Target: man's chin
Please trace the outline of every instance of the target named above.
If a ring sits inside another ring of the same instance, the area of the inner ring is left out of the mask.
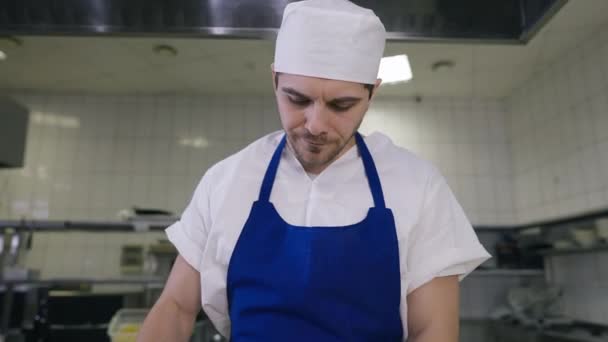
[[[302,165],[308,168],[315,168],[320,167],[327,163],[327,162],[326,158],[321,158],[321,156],[317,154],[316,154],[307,153],[302,156],[300,161]]]

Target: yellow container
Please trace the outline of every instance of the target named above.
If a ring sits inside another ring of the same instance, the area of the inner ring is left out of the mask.
[[[135,342],[139,331],[143,322],[149,311],[149,309],[134,309],[129,308],[125,309],[121,309],[116,312],[109,324],[107,332],[112,342]],[[216,333],[211,324],[207,321],[197,321],[194,328],[193,334],[189,341],[192,342],[198,342],[207,341],[210,339],[203,337],[207,335],[212,336],[214,341],[227,341],[221,338],[219,334]]]
[[[108,334],[112,342],[135,342],[141,326],[149,310],[147,309],[119,309],[113,317],[108,327]]]

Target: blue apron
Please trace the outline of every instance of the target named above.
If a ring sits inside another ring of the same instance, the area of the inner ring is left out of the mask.
[[[278,213],[269,199],[286,139],[285,135],[273,155],[263,181],[259,198],[253,205],[249,216],[237,242],[230,260],[227,276],[227,295],[231,325],[231,341],[291,341],[321,342],[328,341],[401,341],[403,336],[400,312],[400,272],[398,243],[393,215],[390,209],[386,208],[378,174],[371,155],[361,136],[357,132],[356,139],[374,201],[374,207],[370,208],[365,219],[358,223],[342,227],[301,227],[288,224]]]

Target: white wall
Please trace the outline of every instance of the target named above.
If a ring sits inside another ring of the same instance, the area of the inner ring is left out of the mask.
[[[32,111],[26,154],[26,168],[0,172],[0,176],[9,177],[0,200],[0,218],[115,220],[118,209],[133,206],[167,208],[180,213],[189,199],[195,185],[208,167],[259,137],[280,127],[273,98],[246,97],[119,96],[54,95],[45,94],[16,94],[17,99],[26,104]],[[364,133],[379,130],[387,133],[397,143],[436,163],[444,173],[471,219],[475,224],[506,224],[512,222],[514,215],[510,182],[511,172],[505,124],[505,107],[503,102],[491,100],[429,99],[419,103],[407,100],[381,100],[373,105],[362,127]]]
[[[509,136],[512,143],[514,179],[514,201],[519,222],[527,222],[555,217],[561,217],[596,209],[604,209],[608,207],[608,142],[608,25],[577,46],[573,47],[568,54],[542,69],[513,94],[506,103],[509,108]]]
[[[608,26],[604,26],[565,55],[542,69],[507,100],[510,113],[508,123],[513,155],[514,195],[515,207],[519,222],[527,222],[555,217],[562,217],[587,211],[608,208]],[[550,280],[564,289],[562,306],[565,313],[580,320],[608,324],[608,252],[599,253],[569,254],[548,258],[547,263],[552,270]]]
[[[155,96],[61,96],[37,94],[16,96],[33,110],[28,138],[25,169],[0,172],[10,178],[1,217],[16,218],[23,216],[31,218],[115,220],[118,209],[132,206],[168,208],[178,213],[183,209],[199,179],[212,164],[234,152],[261,135],[279,128],[271,103],[265,99],[246,98],[236,102],[231,98]]]

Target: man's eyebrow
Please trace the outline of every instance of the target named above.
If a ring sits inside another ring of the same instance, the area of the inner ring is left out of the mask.
[[[361,101],[362,97],[348,96],[343,96],[345,97],[340,97],[332,99],[329,103],[350,102],[357,102]],[[307,99],[309,99],[309,96],[305,95],[294,89],[289,87],[282,87],[281,90],[285,93],[302,98]]]
[[[288,87],[282,87],[281,90],[285,93],[299,97],[307,99],[309,99],[309,97],[299,92],[292,88]]]
[[[341,97],[332,99],[330,102],[357,102],[361,100],[363,98],[351,96],[344,96],[346,97]]]

